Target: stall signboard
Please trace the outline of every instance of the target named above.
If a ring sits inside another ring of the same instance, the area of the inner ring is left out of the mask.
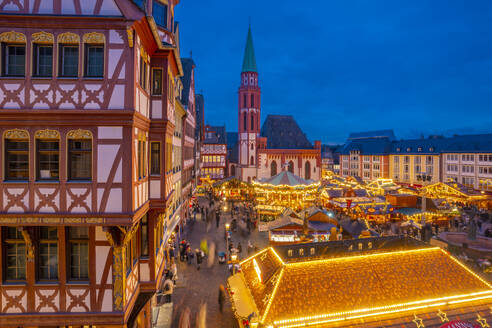
[[[449,322],[439,327],[442,328],[480,328],[480,325],[476,325],[469,322],[468,322],[456,320]]]

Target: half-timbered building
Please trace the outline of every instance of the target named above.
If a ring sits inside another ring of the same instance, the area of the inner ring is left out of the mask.
[[[150,327],[151,301],[160,285],[166,263],[166,242],[173,228],[168,207],[173,195],[172,149],[175,120],[175,82],[182,74],[177,26],[174,20],[174,8],[180,0],[0,0],[0,226],[0,326],[25,326],[36,327],[57,326]]]

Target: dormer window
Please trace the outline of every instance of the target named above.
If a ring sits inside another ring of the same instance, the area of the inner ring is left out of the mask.
[[[430,152],[433,152],[434,150],[433,146],[432,148],[431,146],[429,149]]]
[[[398,153],[399,151],[400,153],[401,149],[399,147],[396,149]]]
[[[418,152],[421,152],[422,151],[422,147],[418,147]]]
[[[411,148],[409,146],[406,150],[408,151],[406,152],[410,152],[411,150]]]

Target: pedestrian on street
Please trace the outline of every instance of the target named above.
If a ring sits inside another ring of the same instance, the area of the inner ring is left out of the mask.
[[[247,251],[248,255],[252,252],[254,247],[253,248],[253,243],[252,245],[251,240],[248,240]]]
[[[172,279],[174,286],[176,286],[176,282],[178,278],[177,270],[177,266],[175,262],[173,260],[171,267],[170,272],[172,272]]]
[[[195,252],[197,266],[197,270],[200,270],[200,265],[202,261],[202,257],[201,252],[199,249],[196,249]]]
[[[173,291],[173,287],[174,285],[171,279],[166,279],[164,282],[163,287],[164,303],[171,303],[171,299]]]
[[[187,264],[191,264],[191,263],[193,256],[193,252],[190,245],[188,245],[186,250]]]
[[[189,307],[186,307],[181,313],[179,321],[179,328],[191,328],[191,311]]]
[[[219,211],[216,211],[216,228],[220,227],[219,226],[220,220],[220,215]]]
[[[241,255],[242,251],[242,247],[240,242],[238,242],[237,249],[239,255]]]
[[[223,312],[223,306],[225,302],[225,289],[223,285],[221,284],[220,283],[218,297],[219,308],[221,313]]]

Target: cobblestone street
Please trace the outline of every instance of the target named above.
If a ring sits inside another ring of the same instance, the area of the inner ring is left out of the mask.
[[[200,270],[197,270],[196,261],[190,265],[185,262],[178,261],[178,281],[172,299],[174,305],[173,314],[172,327],[179,327],[179,319],[181,312],[187,307],[191,308],[192,322],[191,327],[196,327],[196,318],[199,308],[202,303],[206,303],[207,313],[207,328],[226,328],[237,327],[231,309],[229,299],[227,299],[223,313],[220,313],[218,302],[218,292],[220,283],[226,286],[226,280],[229,275],[227,264],[219,264],[215,257],[213,266],[207,267],[207,258],[202,264]],[[209,246],[213,242],[216,244],[217,252],[226,251],[226,243],[224,237],[224,224],[231,221],[230,211],[226,215],[222,215],[218,229],[216,225],[215,214],[208,225],[199,214],[195,223],[186,227],[184,237],[191,245],[192,249],[199,248],[200,242],[204,238],[208,240]],[[254,231],[248,236],[242,236],[238,228],[238,232],[233,232],[233,243],[236,247],[239,241],[242,247],[241,260],[247,256],[247,245],[249,240],[260,249],[268,245],[268,237],[267,233]],[[206,203],[204,199],[199,201],[202,205]]]

